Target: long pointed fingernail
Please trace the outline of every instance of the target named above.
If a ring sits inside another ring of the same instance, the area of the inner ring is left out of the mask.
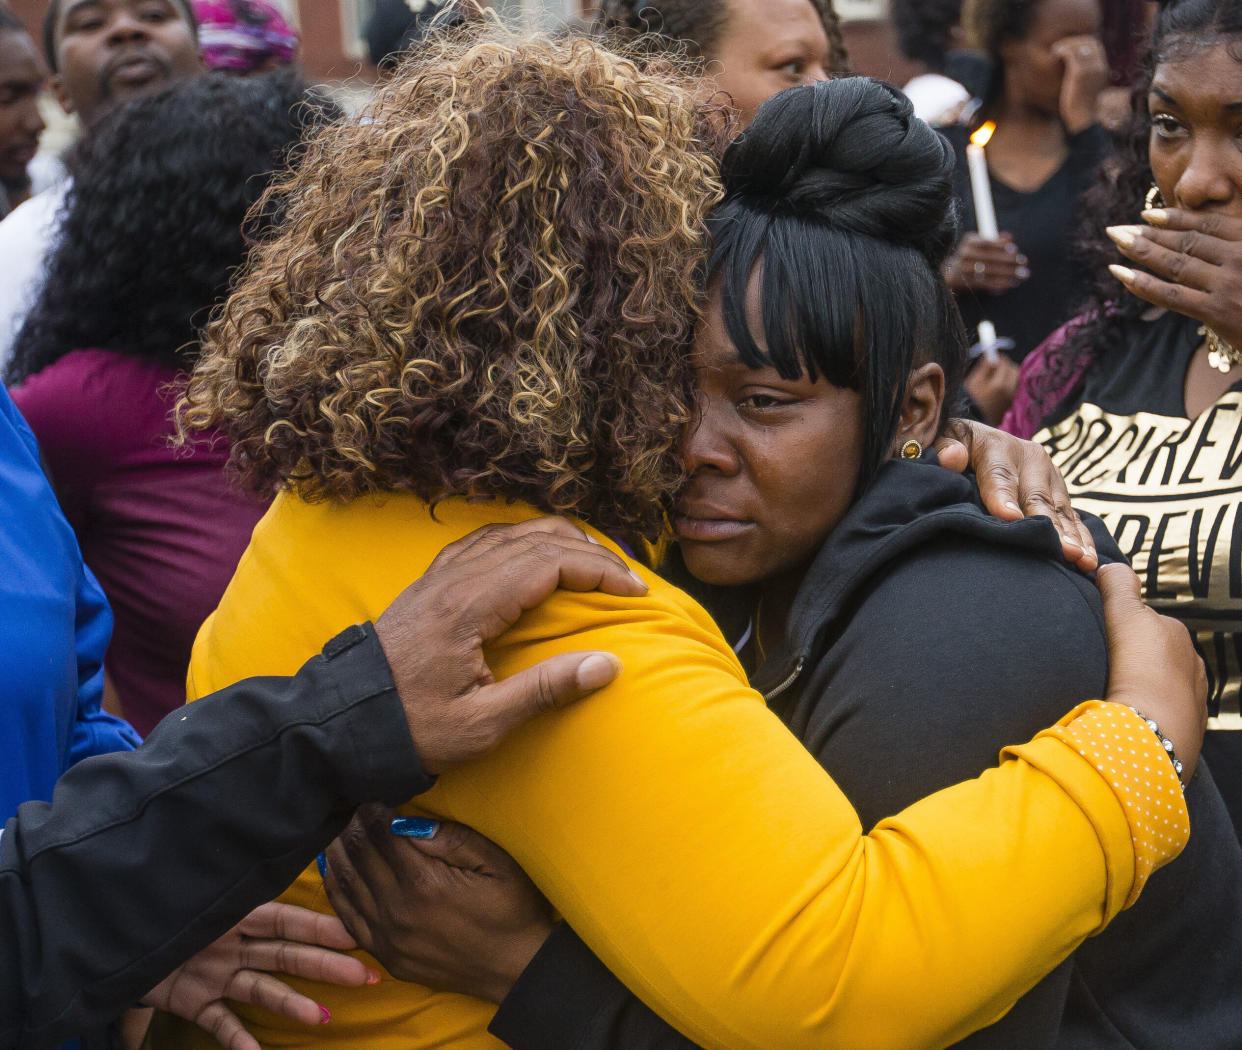
[[[1136,275],[1135,271],[1127,267],[1116,264],[1109,264],[1108,269],[1113,276],[1124,283],[1130,283],[1135,279]]]
[[[326,877],[327,867],[326,857],[324,852],[320,852],[316,858],[316,862],[319,873],[322,878]]]
[[[381,975],[377,972],[368,968],[367,971],[366,984],[370,985],[374,985],[381,982]]]
[[[1141,211],[1141,217],[1150,224],[1156,226],[1162,226],[1166,225],[1169,219],[1169,214],[1168,210],[1161,208],[1154,208]]]
[[[576,674],[577,683],[580,689],[587,690],[598,689],[614,680],[621,671],[621,661],[611,654],[600,652],[586,657],[578,666]]]
[[[644,591],[648,590],[648,585],[637,572],[632,569],[628,569],[629,573],[636,583],[642,587]]]
[[[400,817],[392,820],[390,824],[390,832],[395,835],[419,839],[429,839],[435,836],[438,830],[438,821],[413,817]]]
[[[332,1015],[328,1008],[322,1005],[319,1005],[319,1009],[321,1017],[320,1024],[326,1024],[330,1022]]]
[[[1106,226],[1106,232],[1113,241],[1123,247],[1132,247],[1142,235],[1141,228],[1133,225]]]

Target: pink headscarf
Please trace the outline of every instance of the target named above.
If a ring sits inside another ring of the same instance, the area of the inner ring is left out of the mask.
[[[264,0],[194,0],[194,11],[199,27],[200,48],[206,65],[209,69],[243,73],[260,71],[278,65],[290,64],[296,60],[300,37],[288,24],[274,4]]]

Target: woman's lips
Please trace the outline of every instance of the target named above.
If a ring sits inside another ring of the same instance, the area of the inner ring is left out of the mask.
[[[673,516],[674,529],[680,539],[696,542],[719,542],[734,539],[748,531],[752,524],[748,521],[731,518],[696,516],[679,513]]]

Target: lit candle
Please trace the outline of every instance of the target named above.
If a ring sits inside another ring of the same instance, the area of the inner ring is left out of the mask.
[[[978,232],[983,238],[995,239],[999,234],[990,184],[984,148],[995,130],[995,124],[987,121],[970,138],[966,151]]]

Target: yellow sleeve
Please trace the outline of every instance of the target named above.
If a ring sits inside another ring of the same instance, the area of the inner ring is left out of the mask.
[[[1023,992],[1117,913],[1141,882],[1142,866],[1172,859],[1179,845],[1149,834],[1155,803],[1122,804],[1121,790],[1100,768],[1099,750],[1118,734],[1115,723],[1085,711],[1005,754],[1000,767],[916,803],[864,835],[853,809],[829,776],[746,684],[740,666],[706,614],[685,595],[645,572],[652,589],[643,600],[561,592],[520,620],[487,655],[501,678],[561,650],[603,647],[623,659],[619,680],[580,704],[524,725],[490,756],[442,777],[435,790],[415,800],[420,810],[471,824],[509,850],[609,967],[672,1023],[707,1047],[772,1050],[788,1047],[932,1047],[953,1041],[1001,1016]],[[393,493],[381,501],[310,505],[282,495],[259,527],[219,608],[200,633],[191,667],[194,689],[215,690],[250,674],[289,674],[349,623],[375,618],[444,545],[486,521],[521,520],[533,512],[521,506],[444,501],[433,516],[411,496]],[[385,981],[368,992],[293,982],[334,1012],[316,1042],[346,1048],[488,1045],[484,1004]],[[260,1023],[264,1046],[304,1046],[304,1030],[238,1005],[248,1024]],[[312,907],[327,907],[314,865],[283,898]],[[1167,760],[1150,732],[1136,746]]]
[[[939,1047],[999,1018],[1034,983],[1118,911],[1136,883],[1135,851],[1130,821],[1112,786],[1068,740],[1049,734],[1010,752],[1000,767],[921,801],[864,835],[853,809],[832,781],[745,684],[733,657],[712,629],[654,591],[619,615],[614,600],[595,595],[561,595],[517,626],[489,656],[502,677],[558,650],[601,647],[616,652],[626,667],[619,681],[587,702],[523,728],[491,757],[443,778],[418,806],[475,827],[510,851],[606,964],[670,1022],[707,1047]]]

